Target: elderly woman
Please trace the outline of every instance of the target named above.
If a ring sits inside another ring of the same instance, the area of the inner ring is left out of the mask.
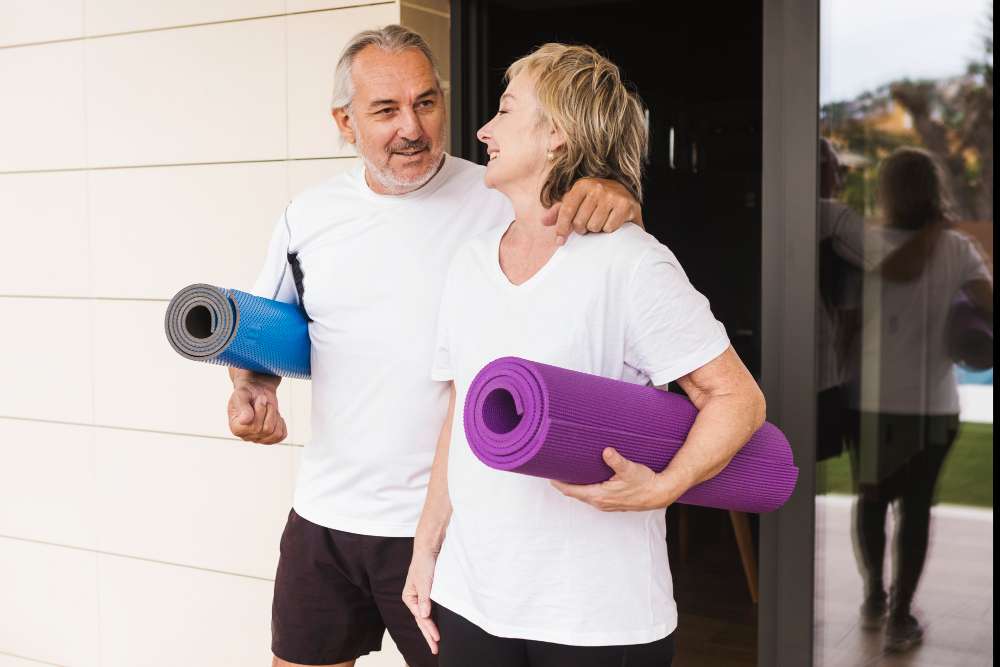
[[[483,235],[460,249],[452,262],[441,307],[432,378],[452,384],[450,414],[441,432],[404,597],[442,667],[460,666],[669,665],[677,618],[667,554],[664,509],[693,486],[717,474],[764,421],[764,399],[703,297],[691,285],[673,253],[634,224],[612,235],[573,236],[563,245],[541,218],[575,179],[588,175],[618,180],[641,199],[641,175],[648,139],[642,104],[623,85],[617,67],[590,48],[549,43],[511,65],[497,115],[477,133],[490,154],[485,182],[511,199],[516,217],[508,227]],[[609,447],[603,454],[615,477],[599,485],[575,486],[487,468],[470,452],[458,411],[473,377],[487,362],[507,354],[634,383],[679,384],[701,411],[685,444],[662,473],[627,460]]]

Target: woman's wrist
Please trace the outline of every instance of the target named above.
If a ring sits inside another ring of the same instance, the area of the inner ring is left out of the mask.
[[[418,527],[414,540],[413,550],[414,554],[430,554],[436,557],[440,551],[444,538],[446,526],[442,525],[433,527],[423,525]]]
[[[689,486],[685,484],[676,471],[673,471],[668,468],[656,475],[655,508],[665,508],[671,505],[686,491]]]

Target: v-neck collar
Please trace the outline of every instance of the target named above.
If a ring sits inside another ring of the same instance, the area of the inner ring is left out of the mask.
[[[500,248],[503,238],[514,222],[514,220],[504,228],[500,229],[491,246],[491,262],[494,276],[504,289],[515,291],[527,291],[535,288],[535,286],[544,281],[545,276],[552,271],[552,267],[559,262],[565,251],[565,244],[558,246],[553,254],[538,270],[522,283],[514,284],[503,271],[500,260]]]

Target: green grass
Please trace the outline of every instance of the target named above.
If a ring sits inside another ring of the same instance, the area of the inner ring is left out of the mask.
[[[946,461],[941,477],[938,482],[937,501],[943,503],[988,507],[993,508],[993,424],[962,423],[959,434]],[[840,457],[822,462],[818,465],[817,480],[818,493],[853,493],[848,455],[845,451]]]

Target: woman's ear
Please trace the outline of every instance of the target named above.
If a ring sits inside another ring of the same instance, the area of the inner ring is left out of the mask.
[[[565,133],[553,123],[551,126],[550,135],[548,141],[548,151],[555,152],[564,147],[566,140]]]

